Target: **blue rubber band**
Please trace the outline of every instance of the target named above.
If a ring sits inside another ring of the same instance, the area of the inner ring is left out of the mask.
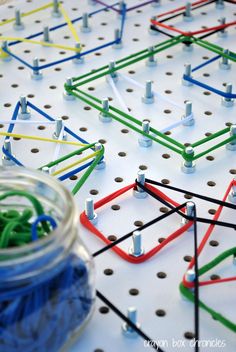
[[[192,69],[191,72],[194,72],[211,63],[219,59],[220,57],[221,59],[221,55],[218,55],[214,57],[199,65]]]
[[[36,220],[32,223],[31,232],[32,237],[32,241],[36,241],[38,239],[37,228],[38,224],[45,221],[49,222],[53,229],[53,230],[57,227],[57,223],[56,222],[51,216],[43,214],[43,215],[38,216]]]
[[[199,81],[188,76],[184,74],[183,77],[184,80],[192,83],[200,87],[210,91],[225,98],[231,99],[236,98],[236,94],[232,93],[231,94],[214,88]]]

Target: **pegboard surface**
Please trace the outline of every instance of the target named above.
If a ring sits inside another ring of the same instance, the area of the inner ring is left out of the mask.
[[[97,50],[85,56],[84,63],[76,64],[72,60],[43,69],[43,80],[31,80],[31,69],[13,58],[10,62],[0,61],[0,83],[1,105],[0,132],[7,130],[8,125],[2,122],[10,120],[20,95],[26,95],[29,101],[55,119],[61,116],[66,126],[90,143],[99,142],[105,146],[106,169],[94,170],[75,197],[80,214],[84,209],[84,200],[91,196],[95,202],[121,188],[134,182],[138,170],[144,170],[148,178],[221,200],[227,188],[236,173],[236,153],[222,147],[197,160],[195,174],[185,174],[181,172],[182,157],[158,143],[153,143],[150,148],[141,148],[138,143],[139,134],[119,122],[101,123],[98,110],[77,99],[70,101],[63,99],[64,84],[67,77],[77,77],[131,54],[162,42],[168,39],[164,34],[151,35],[148,30],[151,17],[185,4],[185,1],[172,1],[162,0],[160,7],[153,7],[149,4],[138,9],[128,12],[125,23],[121,49],[116,49],[111,46]],[[94,259],[96,267],[96,287],[125,314],[129,306],[136,306],[142,330],[168,352],[179,350],[188,352],[194,350],[188,337],[194,332],[194,305],[182,298],[179,291],[179,285],[188,266],[189,256],[193,256],[193,232],[187,232],[146,262],[136,265],[127,262],[111,251],[107,251]],[[148,119],[153,127],[160,130],[180,120],[184,113],[185,101],[191,100],[195,122],[193,126],[178,126],[168,135],[183,144],[192,143],[235,123],[235,107],[222,106],[220,96],[194,85],[190,87],[183,86],[181,82],[186,62],[194,67],[215,56],[213,52],[196,45],[191,52],[183,50],[184,44],[178,44],[155,55],[157,67],[147,67],[144,60],[121,70],[122,75],[116,85],[130,114],[140,120]],[[95,313],[89,324],[80,337],[70,348],[70,352],[116,352],[130,351],[141,352],[153,349],[140,338],[130,339],[123,335],[121,329],[122,321],[97,298]],[[106,236],[120,237],[166,211],[162,204],[150,196],[144,199],[136,199],[130,191],[98,209],[98,229]],[[79,29],[81,22],[76,22],[75,26],[84,50],[90,50],[114,39],[114,30],[120,26],[121,18],[113,11],[105,10],[88,19],[92,29],[90,33],[81,33]],[[182,17],[167,22],[177,28],[191,31],[217,25],[219,18],[226,17],[227,22],[236,21],[236,8],[234,4],[226,3],[224,9],[218,10],[213,3],[194,11],[192,22],[184,22]],[[200,297],[204,302],[235,322],[236,286],[234,281],[200,288]],[[52,160],[56,147],[51,143],[13,138],[12,151],[26,166],[37,168]],[[235,333],[227,329],[200,309],[200,338],[204,341],[221,341],[224,347],[201,347],[201,351],[215,351],[234,352],[236,347]],[[52,18],[49,8],[22,19],[26,28],[21,31],[14,31],[11,23],[1,26],[1,35],[5,37],[25,37],[41,31],[44,26],[56,26],[64,21],[60,18]],[[232,83],[234,93],[236,89],[236,68],[233,62],[230,70],[219,70],[219,61],[215,61],[193,73],[194,78],[224,92],[226,83]],[[20,43],[12,47],[14,54],[31,64],[34,58],[38,57],[41,66],[73,54],[65,50],[26,43]],[[201,267],[219,254],[235,245],[235,230],[216,226],[198,262]],[[181,217],[175,214],[143,231],[143,245],[146,251],[157,245],[161,240],[180,227]],[[109,98],[111,105],[124,110],[107,80],[103,77],[82,86],[82,90],[100,99]],[[44,124],[45,119],[33,110],[32,120],[43,122],[39,125],[14,125],[15,133],[51,138],[55,125]],[[87,1],[64,0],[63,5],[71,19],[102,8],[100,4],[93,5]],[[38,7],[38,2],[17,0],[0,7],[0,20],[12,18],[17,7],[23,13]],[[222,39],[215,33],[206,40],[227,49],[235,51],[235,25],[227,29],[228,35]],[[145,80],[152,80],[154,89],[157,95],[153,104],[143,104],[141,98],[145,90],[127,81],[124,76],[145,85]],[[213,274],[222,277],[236,276],[236,267],[230,258],[203,276],[208,280]],[[79,224],[80,235],[92,254],[106,245]],[[67,26],[50,33],[54,43],[74,47],[73,38]],[[193,197],[199,217],[212,218],[218,206]],[[172,199],[180,204],[187,200],[184,195],[165,189],[165,193]],[[233,209],[223,209],[220,219],[234,223]],[[198,242],[202,239],[209,225],[198,224]],[[80,176],[76,175],[65,181],[65,185],[71,190]],[[130,238],[118,245],[128,252],[131,242]],[[74,149],[69,146],[61,146],[60,155],[65,155]],[[143,2],[136,0],[126,0],[129,7]],[[42,0],[40,6],[48,2]],[[107,0],[109,6],[114,2]]]

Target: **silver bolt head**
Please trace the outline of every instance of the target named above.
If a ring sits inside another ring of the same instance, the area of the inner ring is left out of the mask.
[[[221,102],[222,105],[226,107],[232,107],[234,104],[234,99],[230,99],[222,97]]]
[[[195,120],[193,116],[191,119],[187,121],[182,123],[184,127],[185,126],[191,126],[195,124]],[[186,117],[184,114],[181,118],[182,122],[183,121],[187,118]]]
[[[223,38],[225,38],[228,34],[228,33],[225,29],[224,32],[220,32],[222,31],[218,32],[217,36],[218,34],[218,37]]]
[[[98,163],[95,168],[95,170],[101,170],[105,168],[106,166],[106,162],[104,159]]]
[[[182,227],[188,223],[190,221],[188,219],[182,218],[180,225],[180,227]],[[194,230],[194,225],[191,226],[185,231],[190,232]]]
[[[154,8],[160,7],[160,1],[156,1],[158,2],[152,2],[151,6]]]
[[[109,84],[109,78],[112,78],[115,83],[118,81],[118,75],[116,74],[113,78],[111,75],[107,75],[106,78],[106,80]]]
[[[113,44],[112,47],[114,49],[119,49],[123,48],[123,44],[121,40],[120,42]]]
[[[77,65],[78,64],[83,64],[84,62],[84,57],[79,57],[81,58],[75,58],[73,59],[73,63]]]
[[[236,193],[232,192],[228,195],[228,201],[234,204],[236,204]]]
[[[97,213],[94,212],[94,216],[93,219],[89,219],[90,222],[94,225],[96,225],[98,221],[98,218]]]
[[[15,24],[14,22],[13,28],[14,26],[14,30],[19,31],[24,29],[25,27],[23,23],[19,24]]]
[[[234,143],[230,143],[226,144],[226,149],[231,151],[235,151],[236,149],[236,141],[234,145]]]
[[[155,59],[151,61],[147,59],[145,63],[146,66],[149,67],[153,67],[157,66],[157,60]]]
[[[139,191],[136,189],[133,190],[133,195],[138,199],[143,199],[147,198],[148,195],[149,194],[144,191]]]
[[[60,11],[52,11],[51,14],[53,18],[60,18],[62,15]]]
[[[144,137],[139,138],[138,141],[139,145],[142,147],[147,148],[152,146],[152,142],[153,142],[152,140],[143,136]]]
[[[16,163],[5,155],[3,155],[2,158],[2,166],[8,167],[16,165],[14,164]],[[16,156],[14,155],[13,155],[14,157]]]
[[[112,120],[112,116],[111,118],[108,114],[107,116],[106,114],[101,112],[99,115],[99,120],[104,123],[110,123]]]
[[[181,171],[186,174],[191,174],[195,172],[196,170],[196,166],[195,162],[192,162],[192,166],[187,166],[185,165],[185,161],[184,161],[181,166]]]
[[[193,16],[192,15],[190,16],[184,16],[183,14],[183,19],[185,22],[189,22],[193,21]]]
[[[148,98],[145,96],[142,97],[142,102],[146,104],[150,104],[154,103],[154,95],[153,95],[149,98]]]
[[[223,70],[229,70],[231,68],[231,64],[230,63],[224,64],[226,63],[219,62],[219,68]]]
[[[222,3],[217,4],[216,2],[216,7],[215,5],[216,9],[224,9],[224,4],[223,3],[221,4]]]
[[[36,80],[41,80],[43,78],[43,74],[40,72],[36,73],[34,72],[32,73],[31,74],[31,79]]]
[[[54,132],[52,136],[52,137],[54,140],[58,140],[59,136],[57,136],[55,132]],[[63,135],[62,140],[67,140],[67,136],[66,132],[63,132]]]
[[[192,52],[193,50],[193,45],[191,44],[189,45],[183,44],[182,50],[186,52]]]
[[[144,255],[144,250],[142,247],[139,253],[135,254],[134,254],[133,250],[133,246],[131,246],[128,251],[130,253],[128,254],[134,257],[139,257],[143,255]]]
[[[123,323],[122,326],[122,331],[125,336],[129,338],[136,338],[138,335],[136,331],[130,328],[129,327],[127,324],[128,323]],[[138,323],[136,324],[137,328],[140,328],[140,324]]]
[[[91,32],[91,27],[89,26],[85,27],[81,26],[80,29],[81,32],[83,33],[87,33]]]
[[[182,85],[189,87],[193,85],[193,83],[188,81],[184,79],[182,79]],[[191,78],[192,78],[192,77],[191,76]]]
[[[75,100],[75,96],[71,94],[66,91],[64,91],[63,94],[64,99],[68,101],[72,101]]]
[[[152,35],[158,35],[159,33],[159,32],[154,30],[149,27],[148,30],[149,34]]]
[[[27,112],[25,113],[23,113],[19,112],[18,115],[18,119],[25,120],[27,120],[31,118],[31,113],[30,109],[27,108]]]

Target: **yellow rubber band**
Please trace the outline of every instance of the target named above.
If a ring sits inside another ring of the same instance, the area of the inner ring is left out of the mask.
[[[53,3],[48,3],[50,4],[47,4],[43,6],[38,8],[25,13],[22,13],[21,16],[24,17],[25,17],[38,12],[46,9],[50,7],[52,7]],[[0,26],[3,26],[4,25],[12,22],[15,21],[15,17],[13,18],[12,18],[8,20],[0,22]]]
[[[85,161],[97,155],[100,151],[96,152],[95,152],[81,159],[80,160],[70,164],[67,166],[58,170],[51,174],[52,176],[56,176],[61,173],[79,164],[80,164]]]
[[[0,40],[3,41],[19,41],[27,43],[42,45],[44,46],[58,48],[71,51],[78,52],[78,54],[81,50],[81,48],[77,48],[69,46],[66,46],[58,44],[50,43],[42,41],[37,41],[23,38],[17,37],[8,37],[0,36]]]
[[[64,18],[67,23],[68,26],[74,38],[77,43],[80,43],[80,40],[76,30],[71,21],[67,13],[64,8],[63,8],[61,4],[60,5],[59,7]]]
[[[19,134],[12,133],[6,132],[0,132],[0,136],[4,136],[20,138],[25,139],[40,141],[46,142],[50,142],[62,144],[68,145],[79,146],[85,146],[88,144],[86,144],[75,142],[61,140],[57,140],[53,139],[40,137],[36,136],[30,136]]]

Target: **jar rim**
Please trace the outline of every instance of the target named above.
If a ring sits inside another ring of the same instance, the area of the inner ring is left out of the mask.
[[[19,255],[23,254],[27,251],[32,251],[33,254],[40,246],[44,251],[46,247],[50,246],[50,241],[53,245],[57,241],[61,241],[62,238],[65,232],[74,222],[76,211],[76,207],[75,202],[73,197],[67,188],[62,185],[56,178],[50,177],[46,174],[44,172],[28,168],[20,167],[15,167],[13,166],[8,168],[0,166],[0,185],[2,179],[8,179],[21,177],[22,178],[36,180],[47,185],[51,188],[58,194],[61,196],[66,206],[62,219],[56,228],[50,232],[50,235],[27,244],[17,247],[15,247],[0,249],[0,255],[7,257],[9,254],[9,260],[12,264],[12,255]],[[2,261],[3,264],[6,265],[8,259]],[[23,258],[19,257],[21,258],[16,258],[16,262]],[[0,265],[1,267],[1,260]]]

